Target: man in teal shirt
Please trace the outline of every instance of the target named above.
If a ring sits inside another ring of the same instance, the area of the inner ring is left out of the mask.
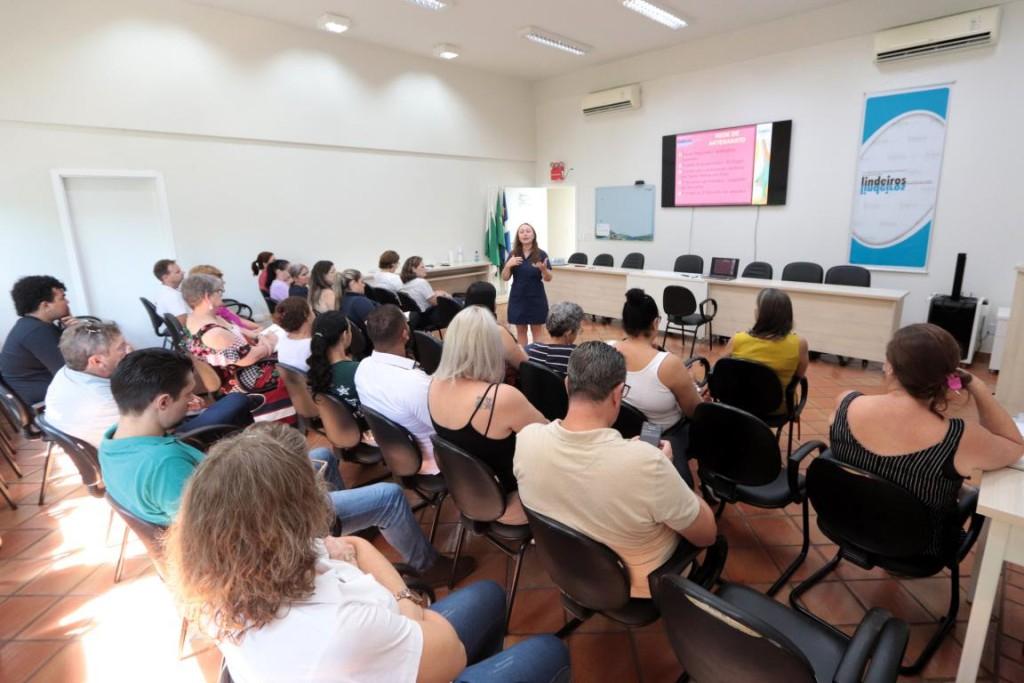
[[[105,433],[99,449],[99,458],[104,481],[110,496],[136,517],[161,526],[168,526],[176,515],[185,485],[204,456],[202,452],[166,433],[185,418],[194,385],[191,359],[179,353],[156,348],[133,351],[119,363],[111,378],[111,390],[119,412],[119,421]]]

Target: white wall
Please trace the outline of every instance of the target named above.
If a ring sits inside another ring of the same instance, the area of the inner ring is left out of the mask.
[[[965,289],[988,297],[997,305],[1008,305],[1012,293],[1013,265],[1024,261],[1024,241],[1020,237],[1019,170],[1024,144],[1019,132],[1024,103],[1024,2],[1005,4],[1001,40],[996,47],[877,67],[873,62],[873,39],[869,34],[731,63],[693,68],[678,50],[634,58],[538,84],[536,181],[544,181],[550,160],[563,160],[574,169],[571,178],[578,188],[578,249],[593,255],[604,250],[615,254],[617,263],[627,251],[645,251],[648,267],[670,269],[676,256],[691,251],[706,256],[737,256],[745,263],[755,258],[773,263],[777,276],[786,262],[813,260],[828,266],[847,262],[850,215],[864,92],[954,81],[944,163],[927,274],[874,272],[874,285],[910,290],[903,314],[906,323],[925,319],[928,293],[950,289],[956,252],[969,253]],[[660,186],[661,136],[679,132],[781,119],[793,119],[788,200],[783,207],[745,208],[657,209],[653,243],[595,241],[594,236],[594,187],[631,184],[641,178]],[[638,110],[584,118],[578,109],[581,93],[617,85],[642,80],[643,106]],[[738,34],[707,41],[709,54],[728,44],[746,49]],[[750,40],[760,40],[768,53],[790,44],[762,34]],[[662,75],[668,64],[678,65],[670,75]],[[784,27],[790,36],[796,17]],[[688,45],[689,52],[696,53],[700,45]]]
[[[483,246],[487,191],[501,185],[532,185],[534,130],[529,88],[525,82],[252,18],[172,0],[35,1],[0,4],[0,196],[0,254],[14,255],[0,280],[3,292],[20,275],[43,272],[70,277],[48,173],[53,168],[156,170],[164,174],[178,260],[186,266],[209,261],[225,270],[229,297],[257,299],[247,267],[259,250],[271,249],[283,257],[308,262],[327,257],[342,266],[371,267],[385,247],[435,260],[461,244],[468,253]],[[0,305],[0,331],[13,322],[13,308],[5,296]],[[124,263],[125,268],[150,270],[152,264]]]

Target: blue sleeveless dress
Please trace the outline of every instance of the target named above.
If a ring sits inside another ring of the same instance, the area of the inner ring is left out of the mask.
[[[510,324],[527,324],[532,325],[545,323],[548,315],[548,304],[542,276],[540,269],[528,260],[524,260],[522,264],[511,269],[512,279],[512,285],[509,297],[507,317]],[[547,261],[549,256],[542,250],[538,251],[540,260]]]

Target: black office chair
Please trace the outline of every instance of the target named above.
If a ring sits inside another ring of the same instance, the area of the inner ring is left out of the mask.
[[[167,333],[170,339],[170,349],[177,351],[186,351],[186,340],[188,337],[188,333],[186,329],[174,314],[166,313],[163,317],[165,321]]]
[[[399,306],[402,311],[411,313],[420,313],[419,307],[413,298],[407,293],[403,291],[400,291],[395,294],[399,300]]]
[[[32,440],[39,438],[41,433],[34,423],[38,408],[42,408],[42,403],[30,406],[0,377],[0,406],[11,425],[27,439]],[[9,462],[19,478],[23,475],[17,464],[10,461]]]
[[[661,349],[665,350],[667,335],[673,328],[677,328],[681,335],[685,335],[687,326],[693,326],[690,358],[694,354],[698,329],[706,325],[708,329],[709,351],[713,346],[713,331],[712,322],[717,313],[717,303],[713,298],[708,298],[700,302],[699,307],[693,294],[687,287],[675,285],[670,285],[664,288],[662,306],[666,319],[666,324]]]
[[[656,602],[664,618],[665,630],[674,651],[687,676],[699,682],[820,683],[896,683],[899,665],[910,634],[907,625],[883,609],[873,608],[858,626],[852,638],[832,631],[756,591],[741,585],[723,582],[714,594],[681,576],[662,576]]]
[[[443,343],[431,335],[423,331],[415,330],[412,339],[414,356],[417,362],[426,374],[431,375],[435,372],[440,363],[443,350]]]
[[[309,386],[307,373],[299,368],[280,362],[277,365],[277,370],[284,383],[290,401],[295,410],[297,421],[296,426],[306,436],[311,429],[323,433],[323,428],[320,418],[319,410],[313,399]]]
[[[593,264],[595,266],[614,267],[614,258],[611,254],[603,253],[595,257]]]
[[[809,511],[804,476],[799,471],[799,464],[814,451],[824,452],[828,447],[821,441],[809,441],[787,457],[786,467],[782,466],[778,443],[770,427],[753,415],[737,408],[720,403],[702,403],[696,408],[690,424],[688,455],[697,459],[702,491],[709,502],[718,501],[716,516],[720,516],[727,503],[744,503],[755,507],[777,509],[795,503],[802,505],[803,535],[800,553],[768,590],[768,595],[774,595],[786,582],[804,560],[809,548]]]
[[[253,319],[253,310],[249,305],[234,299],[229,298],[225,298],[221,300],[225,307],[231,310],[240,317],[252,321]]]
[[[621,267],[629,269],[644,269],[645,259],[644,254],[637,252],[633,252],[628,254],[627,254],[622,263]]]
[[[476,535],[482,535],[489,542],[515,561],[512,579],[507,598],[506,628],[511,616],[523,559],[533,537],[528,524],[507,524],[497,521],[506,513],[506,497],[494,472],[487,464],[470,453],[435,434],[432,438],[437,463],[446,481],[450,495],[460,513],[460,518],[452,572],[448,586],[450,590],[454,585],[456,572],[467,528]]]
[[[362,360],[370,355],[373,349],[373,346],[365,332],[365,330],[352,320],[348,319],[351,340],[347,350],[354,360]]]
[[[746,265],[740,277],[747,278],[764,279],[771,280],[773,277],[773,267],[767,262],[755,261]]]
[[[791,262],[784,267],[781,277],[782,281],[791,281],[813,283],[823,283],[823,269],[819,264],[810,262]]]
[[[422,454],[418,442],[406,428],[363,404],[361,410],[378,444],[385,463],[394,476],[398,478],[403,487],[414,493],[423,501],[413,506],[413,510],[418,510],[428,505],[435,508],[429,536],[429,541],[433,543],[444,501],[447,496],[447,488],[443,474],[425,475],[419,473],[422,462]]]
[[[437,304],[429,310],[429,322],[424,326],[419,328],[425,331],[437,331],[443,340],[443,332],[449,325],[456,315],[462,310],[462,306],[454,299],[444,296],[438,296],[436,300]]]
[[[824,284],[830,284],[865,287],[871,287],[871,275],[870,271],[863,267],[852,265],[838,265],[829,268],[824,277]]]
[[[937,513],[906,489],[884,478],[836,460],[829,451],[810,464],[807,473],[807,493],[816,511],[819,529],[839,547],[836,555],[817,571],[795,587],[789,596],[792,606],[822,622],[799,601],[803,593],[834,570],[842,559],[865,569],[879,567],[891,573],[906,577],[930,577],[947,568],[950,578],[950,600],[947,613],[939,622],[938,628],[914,662],[901,668],[901,673],[913,675],[922,669],[955,624],[960,600],[959,565],[975,543],[981,531],[984,518],[976,512],[978,491],[970,487],[963,487],[957,504]],[[969,527],[965,533],[963,528],[969,520]]]
[[[106,492],[100,471],[97,449],[90,444],[53,427],[47,420],[44,414],[38,414],[34,420],[49,443],[43,469],[39,498],[39,506],[45,503],[45,493],[51,467],[54,445],[60,447],[71,459],[79,473],[90,495],[97,498],[102,498]]]
[[[575,252],[568,258],[568,263],[571,264],[587,265],[588,261],[588,257],[585,253],[581,252]]]
[[[554,635],[560,638],[568,636],[586,620],[597,613],[630,627],[644,626],[661,618],[654,599],[630,597],[630,574],[624,562],[611,548],[551,518],[524,507],[542,566],[559,588],[563,607],[573,618]],[[657,594],[659,577],[668,574],[680,574],[690,566],[689,576],[701,585],[710,586],[717,580],[727,554],[725,537],[719,536],[715,545],[708,549],[703,564],[696,560],[702,550],[681,539],[673,555],[660,567],[651,572],[648,577],[652,596]]]
[[[702,257],[698,255],[686,254],[676,258],[673,268],[673,272],[687,273],[702,274],[704,269],[704,262]]]
[[[787,387],[783,388],[775,371],[766,365],[750,360],[726,357],[718,360],[709,378],[709,390],[713,399],[751,413],[776,430],[776,439],[781,437],[782,429],[788,425],[788,439],[787,454],[792,452],[794,423],[799,428],[801,416],[807,401],[809,388],[807,378],[794,376]]]
[[[525,361],[519,365],[519,388],[534,407],[543,414],[548,421],[566,417],[568,407],[568,399],[564,379],[549,368],[534,361]]]
[[[184,443],[204,453],[208,451],[217,441],[240,432],[243,428],[234,424],[213,424],[178,433],[174,436]]]
[[[622,402],[620,405],[620,410],[615,422],[612,426],[613,429],[617,430],[624,439],[631,439],[640,435],[642,430],[642,426],[646,419],[644,415],[640,410],[629,404]]]
[[[393,291],[383,287],[372,287],[366,292],[366,296],[382,305],[387,304],[392,304],[401,308],[402,306],[398,295]]]
[[[155,335],[162,338],[163,347],[166,348],[170,342],[170,336],[165,327],[165,323],[163,319],[158,313],[155,305],[151,301],[144,297],[139,298],[150,320]]]
[[[349,407],[336,395],[325,393],[315,393],[312,398],[319,412],[326,436],[342,460],[366,466],[376,466],[384,460],[380,446],[373,446],[362,441],[362,428]],[[373,481],[378,481],[388,478],[386,475]]]

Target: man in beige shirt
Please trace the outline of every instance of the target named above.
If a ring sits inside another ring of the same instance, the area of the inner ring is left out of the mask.
[[[648,574],[669,559],[682,537],[698,547],[713,545],[717,532],[714,516],[707,504],[692,492],[673,465],[670,443],[661,440],[660,449],[639,440],[626,440],[613,428],[625,390],[626,367],[623,356],[613,347],[601,342],[586,342],[575,349],[570,357],[566,382],[569,398],[567,418],[546,424],[528,425],[518,435],[513,465],[523,506],[556,520],[604,544],[616,552],[630,569],[632,597],[650,597]]]

